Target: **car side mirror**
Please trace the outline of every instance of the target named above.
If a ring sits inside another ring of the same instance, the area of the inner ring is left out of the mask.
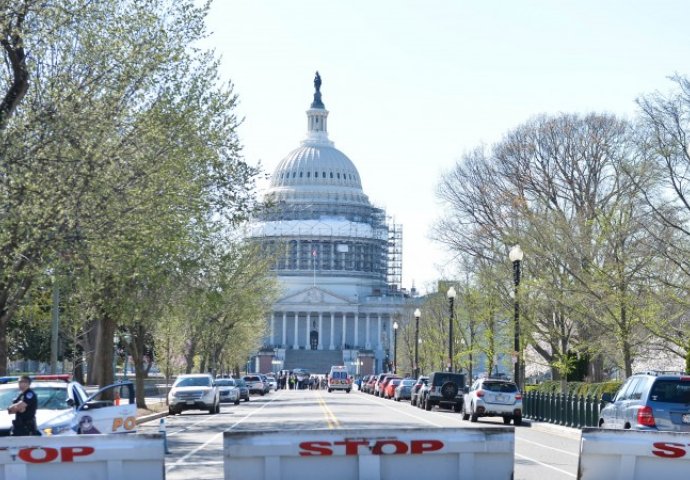
[[[75,403],[74,399],[70,398],[66,400],[66,402],[69,407],[74,407]]]
[[[601,396],[601,400],[604,402],[611,403],[613,400],[612,395],[609,393],[603,393]]]

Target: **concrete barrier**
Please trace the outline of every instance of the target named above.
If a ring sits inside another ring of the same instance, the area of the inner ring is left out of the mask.
[[[159,435],[111,434],[109,435],[90,435],[39,437],[4,437],[0,439],[0,480],[116,480],[129,479],[164,480],[165,474],[163,438]]]
[[[578,479],[585,480],[642,480],[657,479],[670,480],[690,478],[690,435],[685,433],[625,430],[612,430],[593,428],[587,428],[582,432],[578,473]]]
[[[224,465],[225,479],[234,480],[317,480],[350,480],[354,479],[389,480],[419,479],[427,476],[436,480],[459,479],[511,479],[513,474],[514,456],[514,430],[509,428],[442,429],[310,430],[268,432],[262,431],[228,432],[224,433]]]

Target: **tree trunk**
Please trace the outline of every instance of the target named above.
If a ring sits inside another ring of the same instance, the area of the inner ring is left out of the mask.
[[[146,397],[144,377],[145,377],[144,358],[146,332],[144,326],[138,321],[131,330],[131,339],[127,350],[131,353],[135,374],[135,389],[136,403],[138,408],[147,408],[145,398]]]
[[[97,339],[94,357],[96,361],[91,370],[95,372],[95,378],[96,382],[101,388],[114,382],[114,372],[113,368],[114,358],[114,350],[113,339],[116,329],[116,321],[108,314],[103,314],[103,316],[97,320]]]

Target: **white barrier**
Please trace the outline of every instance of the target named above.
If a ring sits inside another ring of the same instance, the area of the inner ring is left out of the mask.
[[[670,480],[690,478],[690,434],[685,433],[625,430],[613,430],[589,428],[583,430],[582,434],[578,472],[578,480],[640,480],[657,479]]]
[[[159,435],[113,434],[109,435],[89,435],[42,437],[0,437],[0,480],[116,480],[129,479],[164,480],[165,473],[163,438]]]
[[[511,479],[513,474],[514,456],[514,430],[509,428],[446,428],[436,429],[304,430],[272,432],[257,431],[237,432],[233,431],[224,433],[224,471],[226,480],[308,480],[312,479],[345,480],[400,480],[425,478],[425,470],[433,480],[456,479]]]

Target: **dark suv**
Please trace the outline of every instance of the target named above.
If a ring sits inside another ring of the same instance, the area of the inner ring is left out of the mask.
[[[465,385],[465,375],[460,373],[446,372],[433,372],[430,376],[428,382],[429,389],[424,398],[424,409],[428,411],[435,405],[441,408],[451,408],[456,412],[461,412],[463,405],[463,392]]]
[[[690,432],[690,374],[677,372],[663,372],[651,371],[642,373],[637,373],[629,377],[613,398],[608,394],[602,394],[602,400],[609,402],[600,412],[599,424],[600,428]]]

